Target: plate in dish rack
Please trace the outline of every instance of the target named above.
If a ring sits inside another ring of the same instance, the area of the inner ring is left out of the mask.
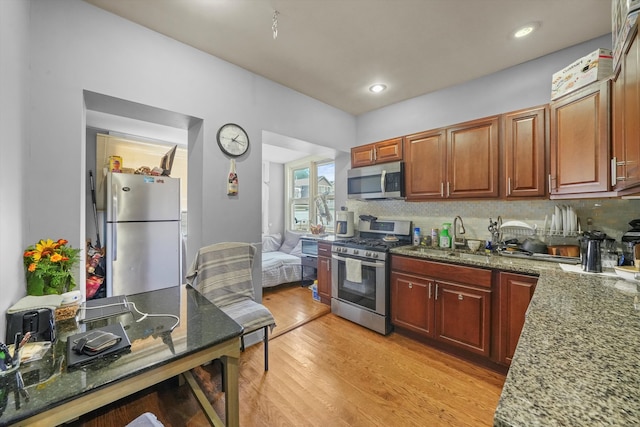
[[[526,223],[521,221],[507,221],[502,224],[499,229],[504,235],[523,235],[521,236],[530,235],[534,235],[536,232],[536,228],[534,225],[533,227]]]

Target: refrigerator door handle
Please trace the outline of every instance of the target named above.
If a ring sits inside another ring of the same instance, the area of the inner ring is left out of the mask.
[[[111,195],[112,194],[111,200],[112,214],[113,223],[112,230],[112,247],[111,249],[112,253],[112,260],[115,261],[117,260],[117,232],[118,210],[118,200],[117,185],[113,182],[112,187]]]
[[[117,223],[113,223],[111,228],[112,232],[112,249],[111,247],[112,253],[112,260],[117,262]]]
[[[111,201],[112,215],[112,219],[114,223],[118,221],[118,203],[117,190],[117,186],[114,182],[114,184],[112,184],[112,190],[111,195],[112,193]]]

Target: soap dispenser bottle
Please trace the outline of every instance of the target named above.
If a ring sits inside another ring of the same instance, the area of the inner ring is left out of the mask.
[[[445,223],[442,225],[442,229],[440,233],[439,239],[440,245],[439,243],[440,248],[450,248],[451,246],[451,239],[449,234],[449,230],[451,225],[450,223]]]

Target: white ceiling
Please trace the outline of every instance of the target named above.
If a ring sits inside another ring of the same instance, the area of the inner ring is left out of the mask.
[[[465,82],[611,32],[611,0],[84,0],[90,3],[206,52],[342,110],[357,115],[420,95]],[[509,36],[518,26],[535,21],[541,26],[529,39],[515,40]],[[384,82],[389,88],[378,96],[370,93],[367,87],[376,82]],[[278,37],[274,40],[272,32],[273,9],[278,11]]]

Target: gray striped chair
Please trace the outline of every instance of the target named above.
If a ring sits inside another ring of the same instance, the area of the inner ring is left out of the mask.
[[[236,242],[225,242],[204,247],[199,250],[187,274],[187,282],[244,328],[241,338],[241,348],[244,352],[244,335],[251,333],[264,328],[264,355],[265,371],[268,371],[268,332],[275,327],[275,320],[271,312],[263,305],[255,301],[255,295],[252,280],[252,265],[256,249],[252,244]]]

